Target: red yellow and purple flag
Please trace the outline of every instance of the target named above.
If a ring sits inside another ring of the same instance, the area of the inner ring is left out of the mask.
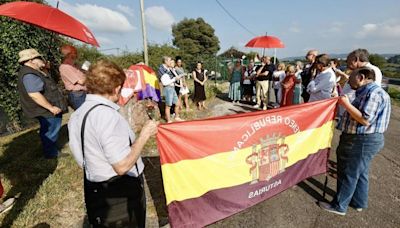
[[[261,111],[199,120],[160,125],[158,130],[157,139],[158,149],[160,153],[161,167],[170,223],[172,227],[202,227],[232,215],[269,198],[285,190],[307,178],[327,171],[327,165],[334,129],[334,121],[337,98],[320,101],[265,111]]]

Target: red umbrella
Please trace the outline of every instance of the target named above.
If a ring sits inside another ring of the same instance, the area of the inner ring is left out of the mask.
[[[19,1],[17,2],[13,2],[0,5],[0,15],[6,16],[12,18],[37,26],[54,32],[63,35],[70,37],[95,46],[99,47],[99,45],[91,31],[84,25],[80,22],[74,18],[56,8],[41,4],[33,2],[25,2]]]
[[[269,36],[265,35],[266,36],[260,36],[256,37],[251,40],[245,45],[246,47],[265,48],[284,48],[285,46],[282,41],[278,38],[273,36]]]

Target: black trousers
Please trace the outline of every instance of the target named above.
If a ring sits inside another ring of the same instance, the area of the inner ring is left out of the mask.
[[[146,211],[146,202],[142,175],[135,177],[125,175],[111,178],[110,180],[102,182],[92,182],[86,179],[86,175],[84,181],[84,191],[87,213],[90,224],[94,227],[145,227]]]

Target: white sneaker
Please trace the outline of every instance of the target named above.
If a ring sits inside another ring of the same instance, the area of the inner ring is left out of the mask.
[[[363,210],[363,208],[356,208],[354,209],[358,212],[362,212]]]
[[[260,106],[257,104],[252,107],[256,108],[259,108]]]
[[[263,110],[267,110],[267,106],[265,106],[264,105]]]
[[[13,206],[15,202],[15,198],[10,198],[8,199],[1,204],[0,205],[0,214],[1,214],[11,209]]]

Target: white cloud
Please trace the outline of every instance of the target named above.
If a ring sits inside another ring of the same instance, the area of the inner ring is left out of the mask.
[[[301,29],[298,23],[299,22],[292,22],[290,27],[288,28],[289,32],[296,33],[300,33],[301,31]]]
[[[327,32],[334,33],[338,33],[342,31],[343,23],[339,22],[333,22],[330,26],[330,27],[327,31]]]
[[[154,6],[146,9],[145,12],[146,19],[148,24],[153,27],[160,30],[170,31],[171,27],[175,20],[171,13],[161,6]]]
[[[317,33],[319,36],[320,37],[326,39],[336,39],[339,37],[343,36],[345,33],[343,33],[343,27],[344,23],[340,22],[333,22],[326,26],[325,26],[319,29],[319,31],[317,28]]]
[[[368,23],[363,25],[361,29],[361,30],[356,33],[356,38],[361,38],[359,39],[368,38],[374,38],[395,39],[399,39],[400,37],[400,21],[396,19],[392,19],[381,23]]]
[[[296,33],[300,33],[301,31],[300,27],[297,22],[292,22],[291,26],[289,28],[289,32]]]
[[[105,7],[94,4],[70,4],[64,1],[60,1],[60,10],[61,10],[74,17],[86,25],[89,29],[93,31],[109,33],[128,32],[136,29],[122,13],[115,11]]]
[[[117,8],[118,10],[123,13],[129,16],[133,17],[134,15],[134,10],[128,6],[123,5],[119,4],[118,3]]]
[[[97,39],[101,46],[105,46],[110,45],[115,43],[110,39],[106,37],[104,37],[98,36]]]
[[[290,32],[296,33],[300,33],[301,32],[300,28],[299,28],[295,26],[291,26],[289,29]]]

